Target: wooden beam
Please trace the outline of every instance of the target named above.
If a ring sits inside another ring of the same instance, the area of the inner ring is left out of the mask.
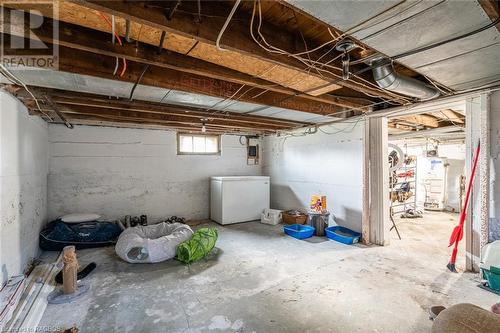
[[[398,119],[407,122],[425,126],[435,128],[439,127],[439,123],[437,119],[437,118],[434,117],[429,115],[423,114],[417,114],[419,115],[399,116],[395,119]]]
[[[187,123],[176,121],[167,121],[159,119],[150,119],[147,117],[138,118],[133,116],[132,117],[125,115],[114,115],[104,114],[95,110],[85,110],[82,107],[71,110],[65,108],[64,112],[65,116],[74,124],[80,124],[77,120],[85,120],[87,125],[105,125],[100,122],[113,123],[120,123],[133,124],[137,127],[142,127],[147,128],[152,125],[161,128],[166,128],[185,131],[201,132],[203,124]],[[210,133],[212,132],[225,133],[266,133],[270,134],[275,132],[274,130],[266,128],[241,127],[229,126],[217,124],[205,123],[206,130]],[[36,115],[44,117],[42,113],[35,109],[30,109],[29,111],[31,115]],[[55,113],[49,109],[42,109],[43,112],[55,116]],[[53,121],[56,123],[62,123],[62,121]]]
[[[94,94],[78,93],[49,89],[36,88],[36,94],[43,96],[50,96],[51,100],[59,105],[68,107],[79,106],[105,110],[109,109],[139,113],[154,114],[165,116],[183,117],[185,121],[190,121],[194,123],[201,123],[201,119],[206,119],[207,121],[220,120],[230,122],[234,125],[237,124],[273,127],[283,129],[290,128],[306,124],[306,123],[282,119],[242,114],[230,112],[222,112],[206,111],[205,109],[159,103],[137,101],[137,100],[132,101],[121,99],[110,99]],[[22,90],[15,95],[26,103],[31,103],[31,97]],[[34,104],[28,104],[28,107],[33,107]]]
[[[199,120],[194,122],[192,118],[188,118],[177,116],[163,115],[113,109],[101,109],[83,106],[66,106],[58,108],[58,112],[70,117],[74,115],[84,115],[109,121],[126,121],[138,124],[158,124],[168,126],[176,126],[181,125],[191,127],[199,126],[200,130],[203,124],[211,128],[215,128],[229,130],[233,129],[249,131],[269,132],[270,133],[283,128],[269,125],[266,126],[257,124],[245,124],[222,119],[213,119],[203,122]],[[42,112],[56,112],[52,107],[42,107]]]
[[[119,119],[111,120],[104,117],[76,114],[67,114],[72,124],[77,125],[106,126],[131,128],[152,129],[163,129],[194,133],[201,133],[201,126],[190,125],[172,124],[161,123],[148,121],[138,122],[135,120],[127,120]],[[206,125],[206,133],[211,134],[240,133],[251,133],[253,134],[261,132],[255,130],[247,131],[236,129],[228,129],[214,128]],[[37,110],[33,109],[29,109],[29,114],[39,116],[45,120],[57,124],[63,124],[60,120],[51,121],[44,115]],[[56,113],[49,112],[53,117]]]
[[[415,131],[415,128],[410,126],[397,123],[398,122],[393,119],[388,122],[388,127],[391,128],[400,130],[411,131]]]
[[[204,20],[201,24],[196,22],[190,14],[178,12],[169,20],[160,8],[149,6],[147,2],[114,1],[95,1],[73,0],[69,2],[107,14],[129,19],[140,24],[181,36],[185,38],[194,39],[205,45],[211,46],[215,45],[219,33],[226,19],[225,17],[214,17],[209,20]],[[334,83],[371,95],[387,98],[405,100],[396,94],[380,90],[375,84],[370,85],[359,78],[352,78],[348,80],[341,80],[341,67],[339,61],[333,62],[334,68],[329,68],[329,72],[311,70],[300,61],[292,57],[266,51],[252,39],[249,25],[240,21],[232,20],[229,25],[220,44],[227,50],[276,64],[322,80],[324,85]],[[276,47],[292,53],[304,50],[289,49],[291,45],[295,45],[296,36],[277,27],[264,22],[261,28],[262,34],[266,36],[266,41]],[[204,7],[211,6],[218,6],[219,10],[224,7],[218,2],[209,2],[204,2]],[[318,59],[322,54],[311,54],[311,59]],[[245,22],[249,21],[247,16]]]
[[[60,111],[58,107],[54,101],[49,97],[51,96],[44,96],[44,98],[51,107],[58,117],[65,125],[67,127],[71,129],[73,128],[73,126]]]
[[[291,96],[298,96],[313,101],[349,108],[357,108],[367,104],[327,95],[321,96],[314,96],[302,93],[244,73],[178,53],[167,50],[159,54],[157,48],[144,43],[139,42],[132,44],[125,43],[121,46],[117,44],[113,45],[109,40],[109,34],[68,23],[54,21],[49,18],[44,18],[40,26],[33,28],[29,27],[29,20],[24,20],[24,29],[12,29],[11,34],[19,36],[29,36],[36,37],[44,42],[112,57],[124,58],[128,60],[197,75],[263,89]],[[58,28],[59,34],[55,40],[53,37],[54,23]],[[10,23],[12,16],[6,14],[6,24]]]
[[[495,21],[500,15],[500,6],[498,1],[496,0],[479,0],[479,2],[483,9],[492,21]],[[497,30],[500,31],[500,24],[499,22],[496,26]]]
[[[466,118],[450,109],[444,109],[437,112],[432,113],[432,115],[448,122],[450,122],[460,124],[464,124]]]
[[[259,88],[246,86],[225,81],[154,66],[150,66],[141,80],[140,84],[143,85],[188,92],[226,99],[289,109],[321,115],[333,115],[344,110],[338,106],[310,100],[303,97],[272,92]],[[129,62],[126,73],[123,77],[113,76],[113,71],[115,67],[115,58],[68,48],[59,47],[59,70],[82,75],[86,75],[132,83],[136,83],[144,68],[144,64]],[[20,50],[6,48],[9,55],[19,54],[26,55],[26,50]]]

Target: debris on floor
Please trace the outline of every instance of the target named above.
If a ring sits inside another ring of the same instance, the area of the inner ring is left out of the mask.
[[[68,329],[66,329],[62,331],[59,332],[62,333],[79,333],[79,329],[75,326],[72,327]]]
[[[25,283],[25,279],[24,275],[18,275],[10,278],[0,290],[0,332],[3,332],[4,325],[6,325],[10,320],[20,300],[22,294],[24,290]]]
[[[423,216],[423,215],[422,211],[414,209],[408,209],[403,213],[402,213],[400,217],[403,218],[422,218]]]

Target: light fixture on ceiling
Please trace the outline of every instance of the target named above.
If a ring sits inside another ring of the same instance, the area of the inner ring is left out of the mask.
[[[350,60],[349,51],[354,50],[352,49],[356,48],[356,44],[352,41],[348,39],[345,39],[337,43],[335,47],[337,51],[343,52],[341,60],[342,62],[342,76],[343,80],[348,80],[349,78],[349,64]]]

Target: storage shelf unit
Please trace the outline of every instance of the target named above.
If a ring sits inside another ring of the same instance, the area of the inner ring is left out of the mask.
[[[405,176],[403,181],[399,181],[404,177],[397,177],[398,181],[394,182],[390,181],[390,192],[391,196],[390,205],[390,213],[392,216],[406,212],[408,209],[412,209],[416,210],[417,206],[417,191],[416,186],[417,178],[417,170],[416,161],[414,161],[409,165],[405,165],[397,169],[391,176],[401,174],[406,172],[413,171],[412,176]],[[400,200],[393,201],[392,196],[394,192],[398,192],[397,190],[405,183],[409,184],[412,195],[407,199],[402,202],[398,201]]]

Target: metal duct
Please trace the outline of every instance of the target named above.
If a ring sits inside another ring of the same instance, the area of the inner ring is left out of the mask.
[[[422,101],[429,100],[437,97],[440,95],[439,91],[435,88],[415,79],[401,75],[395,72],[392,62],[386,58],[381,58],[370,63],[373,71],[374,79],[381,88],[404,95],[416,98]]]

